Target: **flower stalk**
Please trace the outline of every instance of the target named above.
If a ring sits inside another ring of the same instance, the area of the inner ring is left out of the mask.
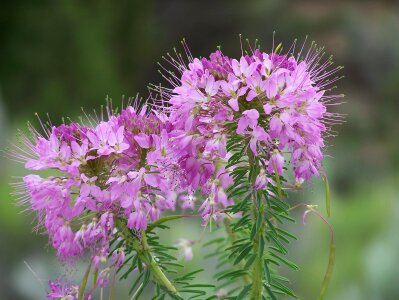
[[[262,201],[258,198],[258,194],[255,189],[252,193],[252,208],[253,222],[254,226],[257,226],[255,235],[253,239],[253,250],[256,257],[252,269],[252,289],[251,293],[254,300],[262,300],[263,288],[263,269],[264,249],[263,245],[261,248],[261,239],[263,239],[263,234],[264,230],[265,222],[263,222],[264,208]],[[247,151],[249,165],[252,170],[249,180],[250,180],[252,186],[254,186],[257,177],[260,172],[258,166],[258,162],[255,157],[251,151]]]
[[[171,294],[175,296],[179,296],[178,291],[162,270],[152,254],[149,246],[147,242],[147,239],[145,231],[141,231],[141,243],[135,243],[135,248],[138,254],[138,256],[146,265],[149,269],[153,275],[155,281],[166,290]]]
[[[264,211],[264,205],[258,201],[257,196],[255,191],[253,194],[253,202],[252,207],[254,224],[260,224],[259,228],[258,228],[253,240],[253,249],[256,256],[253,266],[252,271],[252,298],[256,300],[262,300],[263,288],[263,269],[264,251],[264,247],[261,247],[261,240],[263,237],[265,222],[258,219],[263,217]]]
[[[86,270],[81,284],[79,289],[78,300],[83,300],[84,296],[84,293],[87,285],[88,279],[90,272],[92,263],[91,260]]]
[[[136,236],[133,236],[131,232],[121,220],[117,220],[116,223],[117,227],[120,231],[126,240],[136,251],[139,258],[146,266],[151,272],[155,281],[169,293],[177,297],[181,297],[180,296],[176,288],[173,284],[167,277],[159,265],[156,261],[152,253],[147,241],[146,231],[142,229],[140,238]]]

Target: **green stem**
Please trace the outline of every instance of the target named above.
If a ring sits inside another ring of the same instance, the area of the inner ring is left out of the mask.
[[[154,258],[150,250],[150,248],[147,242],[146,232],[142,230],[141,243],[142,248],[138,247],[136,249],[139,257],[146,265],[151,271],[153,275],[155,280],[170,293],[176,296],[180,296],[177,290],[164,273]]]
[[[262,300],[263,290],[263,269],[264,251],[264,247],[262,247],[262,251],[260,251],[260,243],[263,236],[265,224],[262,219],[259,223],[258,218],[263,218],[264,212],[264,206],[262,202],[257,200],[257,192],[253,190],[252,197],[252,206],[253,224],[260,224],[260,225],[253,239],[253,250],[256,257],[252,269],[252,284],[251,293],[252,299],[257,300]],[[253,187],[256,179],[260,171],[258,166],[258,162],[251,151],[252,150],[247,151],[249,162],[250,169],[252,167],[251,178],[248,179]]]
[[[134,236],[132,236],[131,232],[122,221],[116,220],[117,227],[121,232],[127,241],[129,241],[137,253],[137,255],[140,259],[147,267],[151,272],[155,281],[169,293],[176,297],[181,298],[176,288],[167,277],[164,273],[161,268],[152,255],[151,250],[148,244],[147,239],[146,232],[144,229],[141,233],[141,240]]]
[[[252,273],[252,298],[255,300],[262,300],[263,288],[263,272],[264,250],[260,252],[260,240],[262,237],[264,230],[265,223],[261,222],[253,241],[253,247],[256,258],[253,264]],[[257,200],[254,192],[252,209],[253,211],[253,216],[254,224],[258,223],[258,217],[263,216],[264,212],[264,207],[262,203],[257,208]],[[258,214],[258,208],[261,211]]]
[[[84,294],[86,287],[91,268],[91,260],[87,268],[85,273],[81,284],[79,289],[78,300],[83,300]]]

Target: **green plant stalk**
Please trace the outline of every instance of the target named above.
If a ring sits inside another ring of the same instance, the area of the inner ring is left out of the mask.
[[[253,244],[254,254],[257,256],[253,264],[252,273],[252,299],[257,300],[262,300],[263,288],[263,268],[264,252],[260,253],[260,240],[263,234],[264,230],[265,222],[261,222],[261,225],[254,237]],[[254,194],[253,199],[253,208],[252,206],[253,214],[253,218],[256,225],[258,214],[257,210],[259,209],[261,217],[264,213],[264,207],[261,203],[258,209],[255,195]]]
[[[153,275],[155,280],[170,293],[176,296],[180,296],[177,290],[161,269],[159,265],[154,258],[150,250],[150,248],[147,242],[146,232],[143,229],[141,239],[141,248],[137,246],[136,250],[140,259],[142,260],[151,271]]]
[[[251,293],[252,299],[257,300],[262,300],[263,290],[263,266],[264,252],[260,253],[260,240],[264,232],[265,222],[261,222],[260,228],[258,228],[253,240],[253,250],[256,257],[252,269],[252,288]],[[252,204],[253,224],[258,224],[258,217],[264,215],[264,208],[263,204],[259,201],[259,208],[255,190],[252,194]],[[256,178],[258,175],[260,170],[258,168],[254,168],[249,179],[252,186],[254,186]],[[250,167],[256,163],[256,159],[250,149],[247,152]]]
[[[87,283],[91,268],[91,260],[86,270],[81,284],[79,290],[78,296],[78,300],[83,300],[84,294],[86,287]]]
[[[318,300],[323,300],[329,284],[333,272],[335,260],[335,251],[336,251],[335,247],[335,242],[333,238],[332,238],[330,242],[330,249],[329,260],[327,268],[324,279],[323,278],[322,286]]]
[[[332,225],[316,210],[312,208],[309,209],[316,214],[328,227],[330,232],[331,237],[330,244],[330,249],[329,260],[327,268],[324,279],[323,278],[322,286],[320,294],[318,298],[318,300],[323,300],[326,292],[329,285],[330,281],[333,271],[335,263],[336,246],[335,245],[335,234]]]
[[[145,229],[141,233],[141,240],[133,236],[124,223],[117,219],[116,225],[117,223],[118,228],[122,233],[124,237],[128,240],[136,251],[139,258],[147,267],[151,272],[155,281],[169,293],[176,297],[181,298],[176,288],[163,272],[161,268],[152,255],[151,250],[148,244]]]

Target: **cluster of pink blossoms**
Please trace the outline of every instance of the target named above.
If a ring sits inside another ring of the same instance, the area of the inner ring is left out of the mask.
[[[43,178],[38,175],[27,175],[23,179],[27,194],[25,195],[30,202],[32,209],[38,212],[39,222],[44,225],[59,256],[64,257],[81,256],[85,248],[95,247],[99,257],[107,257],[109,249],[108,244],[112,238],[115,227],[115,218],[122,217],[127,220],[128,228],[139,230],[146,228],[148,220],[154,221],[159,218],[161,211],[175,208],[175,199],[169,192],[174,190],[174,183],[163,170],[163,166],[169,163],[160,152],[165,151],[159,141],[159,134],[164,132],[164,127],[158,116],[152,113],[146,114],[146,108],[139,112],[130,106],[119,115],[110,115],[108,121],[102,121],[94,127],[86,127],[76,124],[64,125],[50,128],[46,137],[35,134],[33,143],[25,138],[25,143],[34,155],[26,158],[26,169],[36,170],[57,169],[61,175]],[[81,226],[76,230],[77,225]]]
[[[264,189],[269,183],[273,184],[272,174],[282,175],[287,164],[291,165],[296,181],[300,183],[318,174],[323,156],[324,136],[327,132],[326,121],[334,116],[326,110],[326,103],[336,97],[325,95],[326,78],[336,70],[327,71],[331,62],[319,64],[318,54],[312,51],[302,60],[274,53],[267,54],[255,49],[251,55],[244,55],[238,60],[229,58],[218,51],[212,54],[209,59],[193,59],[190,53],[188,66],[175,60],[171,61],[181,73],[181,77],[171,76],[172,89],[162,89],[162,109],[158,110],[128,106],[118,114],[109,111],[107,120],[96,121],[89,117],[87,126],[74,123],[46,128],[43,136],[32,128],[33,138],[22,137],[23,148],[16,155],[30,171],[55,170],[53,176],[28,175],[24,177],[20,194],[21,200],[28,203],[38,216],[39,224],[44,226],[59,257],[66,258],[82,256],[87,249],[92,254],[92,266],[97,272],[110,253],[110,244],[118,230],[116,221],[124,220],[128,228],[139,231],[147,228],[147,224],[157,220],[164,211],[176,210],[176,201],[182,209],[199,210],[205,223],[211,218],[217,221],[224,217],[224,209],[235,202],[228,197],[226,191],[233,181],[230,175],[233,168],[225,168],[232,154],[225,147],[232,135],[240,137],[254,157],[261,157],[263,167],[254,184],[254,189]],[[63,288],[52,282],[50,298],[56,298],[63,293],[75,300],[76,288]],[[123,248],[113,252],[111,266],[120,267],[124,259]],[[107,266],[98,278],[98,286],[105,285],[110,272]],[[198,195],[202,195],[203,200],[197,200]]]
[[[194,155],[200,155],[202,159],[209,159],[212,163],[218,157],[222,160],[228,159],[229,155],[226,150],[226,141],[229,137],[225,125],[233,122],[237,124],[236,134],[247,140],[254,157],[260,153],[268,159],[264,161],[267,173],[272,174],[275,170],[282,176],[285,159],[282,153],[289,153],[291,166],[298,183],[309,180],[312,175],[318,175],[323,154],[321,150],[324,146],[323,134],[327,132],[326,120],[334,115],[326,111],[326,102],[336,98],[338,96],[325,96],[325,86],[333,82],[325,79],[337,70],[325,71],[330,65],[329,61],[318,65],[319,57],[316,52],[308,53],[306,60],[299,61],[292,56],[264,53],[257,49],[250,55],[244,55],[238,60],[229,58],[218,51],[212,54],[209,59],[191,59],[187,67],[174,60],[170,61],[182,72],[181,78],[171,77],[170,81],[175,87],[170,90],[164,89],[164,94],[170,104],[170,120],[175,128],[180,128],[182,134],[181,139],[183,147],[198,147],[197,151],[190,151]]]

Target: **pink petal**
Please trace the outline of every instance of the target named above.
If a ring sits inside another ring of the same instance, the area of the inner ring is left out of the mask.
[[[145,148],[146,149],[150,148],[150,137],[147,135],[143,133],[137,134],[139,135],[134,136],[135,141],[138,143],[141,148]]]
[[[247,101],[251,101],[256,97],[259,95],[255,92],[256,91],[250,90],[246,98]]]
[[[158,185],[157,177],[153,174],[145,174],[144,177],[144,181],[149,185],[153,187],[157,187]]]
[[[233,110],[235,111],[239,111],[238,100],[237,98],[233,98],[229,100],[228,103]]]
[[[254,155],[256,156],[258,155],[257,150],[257,140],[253,138],[251,138],[250,143],[250,147]]]
[[[268,103],[264,105],[263,106],[264,111],[266,114],[270,114],[272,110],[273,106]]]

